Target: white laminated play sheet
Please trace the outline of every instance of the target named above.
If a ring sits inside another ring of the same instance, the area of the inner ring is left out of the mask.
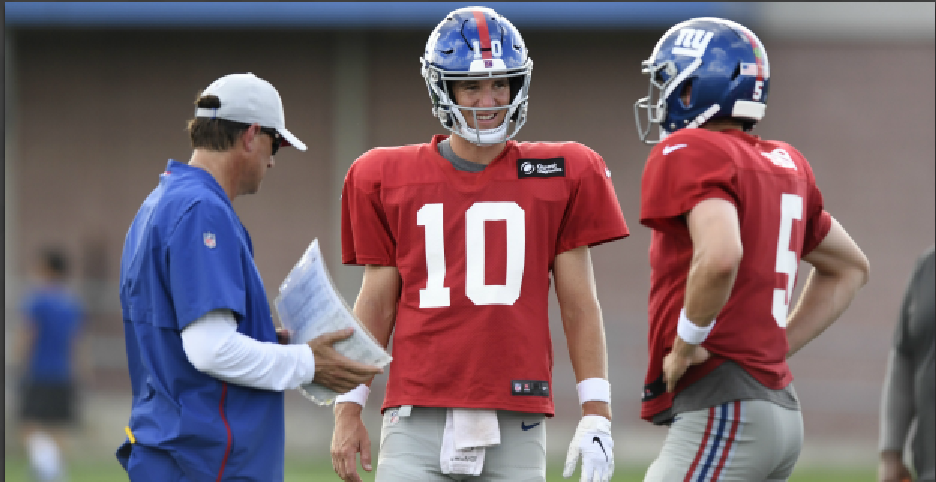
[[[392,361],[390,356],[361,324],[337,290],[327,270],[316,237],[280,285],[279,294],[273,302],[281,323],[290,333],[290,343],[299,344],[305,343],[323,334],[351,327],[356,330],[350,338],[337,342],[332,346],[343,355],[358,362],[381,367]],[[301,386],[300,390],[307,398],[320,405],[330,405],[338,394],[335,391],[313,382]]]

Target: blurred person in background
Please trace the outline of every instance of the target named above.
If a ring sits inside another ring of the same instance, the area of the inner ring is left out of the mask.
[[[529,143],[511,140],[526,120],[532,62],[519,32],[508,20],[486,7],[467,7],[450,12],[430,34],[421,63],[434,114],[452,135],[435,135],[430,143],[374,149],[357,158],[346,175],[342,196],[342,262],[366,266],[354,312],[385,348],[393,335],[392,361],[385,395],[376,480],[429,482],[454,480],[515,481],[546,480],[545,418],[554,416],[552,373],[553,355],[548,319],[550,276],[554,282],[578,390],[582,416],[569,448],[564,475],[569,477],[582,457],[582,480],[608,481],[614,468],[606,342],[589,247],[625,237],[629,233],[605,163],[597,153],[577,142]],[[370,388],[366,384],[336,399],[332,457],[335,470],[344,481],[358,482],[357,453],[365,470],[371,471],[371,447],[361,414]]]
[[[305,152],[306,146],[286,129],[280,93],[268,82],[251,74],[231,74],[214,81],[197,97],[195,118],[187,125],[194,151],[188,164],[170,160],[158,184],[141,206],[127,233],[121,263],[120,294],[133,399],[126,441],[118,448],[117,457],[133,482],[233,480],[267,482],[284,480],[285,423],[283,390],[314,381],[343,394],[382,370],[363,365],[338,354],[330,345],[351,335],[351,330],[329,333],[304,344],[287,345],[288,334],[276,329],[254,258],[252,240],[230,204],[237,196],[256,193],[279,148],[291,145]]]
[[[911,480],[911,472],[904,462],[904,448],[909,440],[912,465],[919,481],[936,482],[936,280],[936,260],[934,256],[934,246],[930,246],[917,261],[903,299],[893,337],[882,394],[880,426],[880,441],[879,482],[902,482]],[[915,431],[911,433],[911,427],[915,421]]]
[[[64,480],[66,475],[64,456],[66,429],[78,421],[78,387],[91,379],[90,360],[85,341],[86,309],[84,303],[68,286],[70,264],[65,252],[56,246],[42,251],[34,268],[37,284],[25,298],[22,305],[23,323],[19,332],[16,358],[19,363],[21,384],[19,410],[21,430],[32,476],[39,482]]]
[[[641,141],[657,144],[650,153],[643,172],[640,222],[652,229],[650,252],[651,282],[649,301],[649,359],[640,415],[649,422],[670,426],[660,453],[646,472],[646,482],[737,480],[751,482],[787,480],[803,446],[802,418],[787,359],[831,325],[846,309],[870,275],[867,258],[843,228],[825,209],[809,163],[795,148],[785,142],[765,140],[749,133],[765,114],[770,71],[765,48],[753,32],[734,22],[717,18],[696,18],[677,24],[662,36],[642,70],[650,76],[650,94],[634,103]],[[792,315],[787,315],[800,259],[814,266]],[[653,125],[659,126],[659,140],[651,137]]]

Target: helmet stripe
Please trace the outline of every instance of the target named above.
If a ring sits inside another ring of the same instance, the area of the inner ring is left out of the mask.
[[[476,10],[472,12],[476,21],[478,33],[480,38],[481,53],[483,59],[492,59],[491,41],[488,26],[483,12]]]
[[[769,77],[768,63],[763,45],[752,31],[746,27],[730,20],[712,17],[714,18],[701,18],[693,20],[708,20],[728,27],[742,34],[748,39],[751,44],[757,68],[757,80],[764,80]]]
[[[765,80],[765,65],[763,53],[763,48],[760,42],[751,32],[746,29],[741,29],[742,33],[747,37],[753,48],[753,51],[757,67],[757,75],[756,80]]]

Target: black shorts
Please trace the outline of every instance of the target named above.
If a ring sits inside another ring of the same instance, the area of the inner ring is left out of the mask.
[[[75,421],[75,390],[71,383],[24,382],[21,386],[20,415],[21,419],[52,424],[68,424]]]

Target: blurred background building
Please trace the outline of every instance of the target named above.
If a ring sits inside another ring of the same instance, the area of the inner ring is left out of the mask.
[[[374,3],[5,3],[4,329],[7,335],[21,321],[17,303],[26,285],[26,262],[36,248],[52,241],[65,245],[76,262],[77,283],[91,310],[94,379],[84,392],[84,450],[108,459],[122,439],[131,404],[117,285],[123,234],[169,158],[187,162],[191,149],[184,128],[197,93],[215,79],[232,72],[253,72],[279,88],[291,131],[308,144],[310,151],[282,150],[259,195],[239,198],[234,205],[253,238],[257,261],[272,302],[279,284],[312,239],[318,237],[343,296],[353,303],[363,270],[339,263],[339,195],[346,169],[357,156],[375,146],[421,143],[444,131],[432,114],[418,62],[431,29],[450,11],[468,4],[448,2]],[[637,140],[632,104],[648,90],[640,65],[667,27],[698,15],[734,19],[753,29],[767,46],[772,76],[768,114],[754,133],[791,142],[811,161],[828,209],[843,223],[872,261],[872,279],[840,321],[790,361],[803,407],[807,440],[801,463],[875,464],[881,381],[900,298],[916,256],[933,242],[936,205],[934,131],[934,3],[497,3],[487,3],[521,30],[535,64],[528,121],[517,140],[579,141],[601,153],[612,172],[620,203],[632,232],[630,238],[592,250],[609,343],[618,463],[646,464],[657,453],[665,432],[637,417],[646,359],[649,230],[638,223],[640,175],[649,148]],[[327,458],[332,426],[331,409],[315,406],[293,391],[287,395],[288,452]],[[551,422],[549,444],[554,462],[563,454],[579,414],[556,301],[551,320],[557,364],[554,377],[557,417]],[[376,380],[366,420],[376,443],[385,378]],[[8,375],[5,388],[6,451],[16,450],[11,413],[16,385]],[[800,287],[809,271],[800,267]]]

